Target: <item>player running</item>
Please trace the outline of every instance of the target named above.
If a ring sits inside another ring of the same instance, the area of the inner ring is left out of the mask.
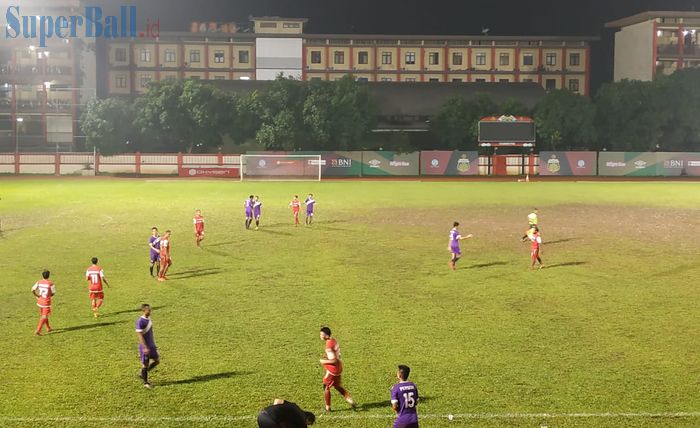
[[[461,252],[459,242],[460,240],[472,238],[473,237],[472,233],[465,236],[462,236],[458,230],[459,222],[455,221],[449,235],[449,244],[448,249],[451,253],[451,259],[448,263],[448,265],[452,270],[456,270],[456,265],[457,261],[461,258]]]
[[[307,226],[311,226],[313,220],[315,204],[316,204],[316,200],[314,199],[313,194],[309,193],[308,197],[306,198],[304,202],[306,206],[306,223],[305,223]]]
[[[159,356],[156,344],[155,344],[151,317],[151,307],[147,304],[141,305],[142,315],[136,321],[136,332],[138,336],[138,346],[142,369],[141,367],[140,377],[143,381],[144,388],[152,388],[148,380],[148,373],[159,364]]]
[[[324,366],[326,373],[323,380],[325,408],[326,412],[330,412],[331,408],[331,389],[334,388],[341,394],[352,408],[356,408],[356,404],[350,395],[341,385],[341,376],[343,368],[343,364],[341,358],[340,349],[336,339],[331,336],[331,329],[325,326],[320,329],[320,337],[325,343],[324,358],[320,359],[320,364]]]
[[[539,269],[542,269],[544,266],[540,257],[540,248],[542,244],[542,240],[537,226],[533,224],[527,232],[527,236],[531,242],[531,264],[530,269],[534,269],[536,261],[539,263]]]
[[[410,368],[405,365],[399,365],[397,374],[398,382],[392,387],[391,394],[391,405],[396,414],[396,418],[393,427],[396,428],[419,428],[416,406],[418,403],[419,398],[417,386],[413,382],[409,382],[408,379],[410,372]]]
[[[246,229],[250,229],[253,219],[253,217],[254,195],[250,195],[248,199],[244,201],[245,215],[245,225]]]
[[[204,238],[204,218],[201,214],[201,210],[197,209],[194,216],[193,220],[195,239],[196,244],[199,248],[201,242]]]
[[[172,263],[171,254],[171,246],[170,239],[171,231],[167,229],[160,241],[160,258],[159,256],[160,263],[160,267],[158,277],[158,281],[166,281],[167,279],[166,274],[168,270]]]
[[[299,219],[299,214],[301,203],[298,198],[298,195],[294,195],[294,197],[290,203],[289,204],[290,208],[291,207],[294,218],[295,223],[295,227],[296,227],[300,224]]]
[[[255,221],[256,227],[255,225],[255,230],[258,230],[260,221],[261,213],[262,202],[260,201],[258,196],[255,196],[253,206],[253,213]]]
[[[50,271],[44,270],[42,273],[42,279],[36,282],[31,289],[33,294],[37,299],[37,305],[40,309],[40,320],[37,326],[35,333],[36,336],[41,336],[42,327],[46,324],[47,333],[51,333],[52,329],[50,326],[48,318],[51,312],[52,296],[54,296],[56,292],[55,284],[49,280],[50,275]]]
[[[89,281],[89,295],[91,302],[92,311],[95,318],[99,316],[98,310],[102,306],[104,298],[104,293],[102,283],[109,286],[107,279],[105,278],[103,269],[98,264],[98,258],[94,256],[91,260],[92,264],[86,271],[86,280]]]
[[[150,274],[153,278],[154,274],[154,266],[159,265],[160,243],[160,238],[157,227],[152,227],[152,232],[148,243],[149,247],[150,259]],[[156,270],[156,274],[159,272]]]

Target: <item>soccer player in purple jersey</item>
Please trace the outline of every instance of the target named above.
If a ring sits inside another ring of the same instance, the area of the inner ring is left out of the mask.
[[[316,201],[313,196],[313,194],[309,193],[308,197],[306,198],[304,202],[306,206],[306,225],[309,226],[312,224],[314,213],[314,209],[316,202]]]
[[[449,243],[448,250],[452,253],[451,259],[448,264],[452,270],[456,270],[456,262],[461,258],[461,252],[459,242],[460,240],[472,238],[473,235],[471,234],[463,236],[458,232],[459,222],[454,221],[452,229],[449,236]]]
[[[152,233],[149,239],[148,246],[149,244],[150,262],[150,274],[153,278],[154,275],[153,270],[154,270],[154,266],[159,265],[160,241],[160,237],[158,234],[158,229],[154,226],[152,229]]]
[[[253,219],[253,217],[254,195],[250,195],[248,199],[244,201],[245,213],[245,225],[246,229],[250,229]]]
[[[255,196],[253,206],[253,215],[256,223],[255,230],[258,230],[260,221],[262,202],[260,201],[258,196]]]
[[[418,428],[418,417],[416,408],[419,398],[417,386],[413,382],[409,382],[408,379],[410,372],[410,368],[405,365],[399,365],[397,374],[398,382],[392,387],[391,394],[391,405],[396,414],[396,418],[393,427],[396,428]]]
[[[154,339],[151,316],[151,307],[147,304],[142,304],[141,309],[143,314],[136,320],[136,332],[138,336],[139,346],[138,345],[142,367],[140,376],[143,381],[144,387],[151,388],[151,385],[148,380],[148,373],[159,364],[159,356]]]

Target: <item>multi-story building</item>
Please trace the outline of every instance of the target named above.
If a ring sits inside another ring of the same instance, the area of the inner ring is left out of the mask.
[[[29,150],[70,150],[74,145],[78,129],[80,106],[86,103],[88,98],[95,96],[95,61],[94,48],[78,38],[48,38],[45,47],[35,46],[36,41],[20,37],[12,38],[3,38],[0,48],[0,151]],[[49,3],[37,0],[24,0],[20,2],[22,15],[78,15],[79,0],[61,0]]]
[[[700,38],[700,12],[651,12],[641,13],[605,24],[607,28],[620,29],[615,35],[614,81],[625,79],[647,81],[651,80],[657,75],[668,75],[681,68],[696,67],[700,66],[700,49],[698,45]]]
[[[416,36],[304,34],[303,29],[306,20],[274,17],[251,18],[252,26],[244,29],[234,25],[193,24],[190,32],[163,32],[156,41],[139,39],[108,42],[107,49],[106,95],[134,95],[147,91],[148,83],[170,77],[212,80],[270,80],[281,74],[305,80],[336,80],[349,73],[360,81],[395,82],[536,82],[548,89],[568,89],[588,96],[590,89],[590,37],[514,37],[492,36]]]

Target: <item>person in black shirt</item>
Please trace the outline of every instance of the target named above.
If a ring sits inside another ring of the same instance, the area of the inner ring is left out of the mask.
[[[315,420],[314,414],[308,411],[304,411],[294,403],[280,399],[275,399],[272,405],[265,408],[261,411],[257,419],[259,428],[304,428],[314,424]]]

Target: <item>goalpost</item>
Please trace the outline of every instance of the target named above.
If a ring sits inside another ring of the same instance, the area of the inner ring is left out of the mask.
[[[321,155],[292,155],[270,154],[257,154],[253,155],[240,155],[240,181],[260,180],[293,181],[321,181],[322,160]]]

